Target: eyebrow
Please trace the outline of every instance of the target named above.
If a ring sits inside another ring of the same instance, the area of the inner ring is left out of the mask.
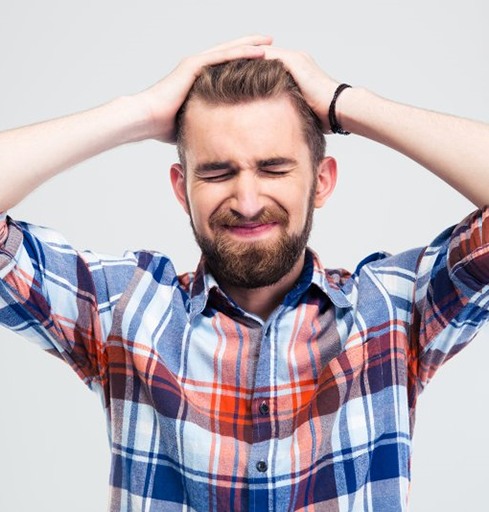
[[[284,166],[297,165],[298,162],[295,159],[283,157],[276,157],[274,158],[265,159],[257,161],[257,167],[261,168],[268,167]]]
[[[199,173],[203,173],[213,171],[223,170],[230,169],[234,168],[230,161],[215,161],[211,162],[206,162],[198,164],[195,169],[195,172]]]
[[[214,161],[210,162],[204,162],[197,165],[194,172],[201,173],[223,170],[234,169],[237,167],[229,161]],[[283,157],[275,157],[267,159],[259,160],[256,163],[257,168],[262,168],[282,166],[287,165],[285,166],[297,165],[297,161],[295,159]]]

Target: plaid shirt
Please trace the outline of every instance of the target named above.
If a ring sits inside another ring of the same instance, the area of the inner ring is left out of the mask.
[[[411,447],[417,397],[441,364],[465,346],[488,317],[489,247],[489,210],[478,211],[437,237],[430,246],[391,256],[378,252],[362,262],[353,275],[344,270],[324,270],[316,255],[309,250],[300,280],[266,322],[242,310],[222,292],[201,263],[196,272],[177,277],[171,262],[160,253],[139,251],[116,258],[75,251],[58,233],[0,217],[0,322],[65,360],[92,390],[99,392],[108,418],[112,458],[110,511],[376,511],[406,511],[409,487]]]

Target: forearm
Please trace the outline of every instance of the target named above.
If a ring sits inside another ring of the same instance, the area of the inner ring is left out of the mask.
[[[265,52],[263,46],[272,43],[269,36],[254,35],[245,37],[219,45],[202,53],[182,60],[172,73],[149,88],[133,96],[123,97],[91,110],[63,118],[6,132],[0,134],[0,212],[11,208],[44,181],[83,160],[124,143],[151,138],[164,142],[174,142],[175,132],[175,117],[202,67],[241,58],[262,58]]]
[[[93,156],[122,144],[147,138],[146,132],[148,124],[144,109],[133,97],[122,97],[94,109],[53,120],[0,133],[0,212],[11,208],[42,183],[55,175],[72,166]]]
[[[337,115],[344,129],[384,144],[402,153],[416,161],[448,183],[479,207],[489,204],[489,126],[481,123],[412,107],[384,99],[364,89],[354,88],[345,91],[340,95],[337,105]]]

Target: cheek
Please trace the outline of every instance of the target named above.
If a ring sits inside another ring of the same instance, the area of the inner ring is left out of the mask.
[[[189,191],[187,198],[191,217],[195,227],[206,230],[209,218],[222,202],[217,194],[215,190],[204,190],[204,187],[200,188],[196,190]]]
[[[300,228],[302,228],[305,222],[308,213],[307,200],[305,200],[299,204],[294,205],[293,209],[291,211],[291,215],[293,215],[295,220],[294,225]]]
[[[190,201],[189,202],[189,213],[191,217],[193,223],[195,227],[200,227],[202,224],[203,218],[205,218],[205,213],[199,205],[200,204]]]
[[[309,205],[311,198],[312,191],[311,187],[303,186],[299,186],[291,188],[284,192],[285,203],[291,214],[299,218],[305,218],[309,209]]]

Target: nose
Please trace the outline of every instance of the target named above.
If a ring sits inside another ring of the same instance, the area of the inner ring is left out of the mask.
[[[231,208],[233,210],[241,216],[250,219],[256,217],[262,210],[264,206],[262,200],[259,180],[255,177],[253,173],[240,172],[234,181],[234,187]]]

